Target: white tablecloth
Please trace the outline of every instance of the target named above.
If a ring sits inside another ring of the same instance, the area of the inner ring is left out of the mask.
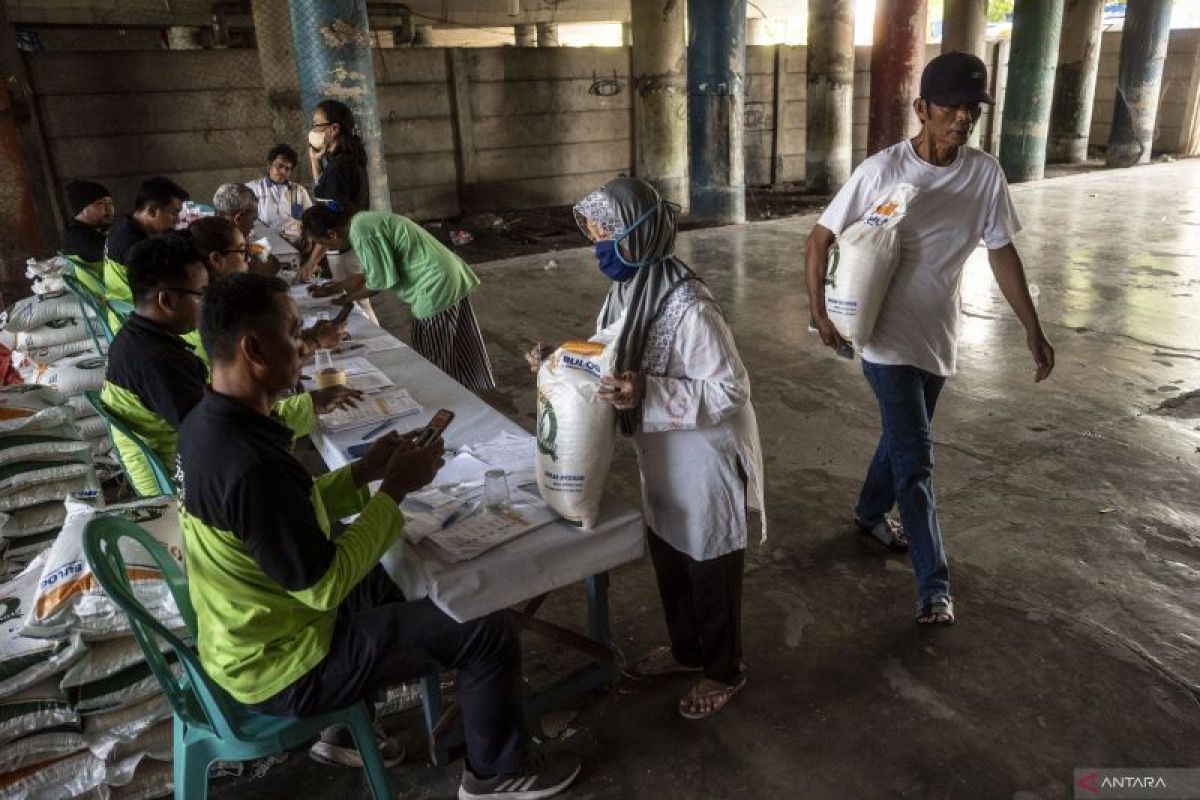
[[[513,605],[640,558],[644,550],[644,530],[640,513],[606,498],[599,525],[587,532],[561,522],[537,529],[470,561],[450,564],[402,540],[384,556],[383,565],[410,599],[428,596],[452,618],[463,622]],[[389,428],[402,432],[423,426],[436,410],[447,407],[457,415],[444,437],[448,451],[486,442],[507,431],[525,436],[530,435],[406,346],[400,348],[364,355],[361,350],[346,352],[347,356],[365,356],[398,386],[406,389],[424,408],[421,416],[401,419]],[[359,443],[370,427],[336,434],[313,433],[312,440],[329,468],[339,468],[351,460],[345,448]],[[350,341],[378,336],[384,332],[357,311],[349,319]],[[327,300],[312,301],[298,288],[292,292],[305,315],[335,314]]]

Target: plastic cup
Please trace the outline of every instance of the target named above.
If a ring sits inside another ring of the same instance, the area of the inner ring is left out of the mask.
[[[484,506],[489,511],[502,511],[510,507],[510,492],[505,471],[500,469],[493,469],[486,472],[484,476]]]

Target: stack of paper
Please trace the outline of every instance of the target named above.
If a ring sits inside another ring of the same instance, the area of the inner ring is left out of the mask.
[[[421,407],[405,389],[392,388],[362,398],[354,407],[337,409],[320,417],[321,427],[326,431],[335,432],[355,427],[379,423],[385,420],[403,417],[420,413]]]
[[[489,511],[482,508],[476,492],[454,502],[446,502],[441,498],[427,497],[428,503],[414,504],[429,510],[415,509],[405,500],[405,537],[445,561],[458,562],[475,558],[492,549],[553,521],[558,517],[539,497],[518,490],[511,493],[512,503],[510,508],[500,511]]]

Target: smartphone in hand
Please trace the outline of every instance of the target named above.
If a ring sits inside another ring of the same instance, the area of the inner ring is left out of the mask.
[[[441,436],[455,417],[455,413],[447,409],[440,409],[434,416],[424,429],[417,434],[416,441],[418,446],[423,447],[429,444]]]

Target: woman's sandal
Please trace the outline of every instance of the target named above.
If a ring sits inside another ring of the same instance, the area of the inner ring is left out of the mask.
[[[859,531],[893,552],[907,552],[909,548],[909,541],[901,524],[893,518],[886,516],[879,522],[873,525],[869,525],[855,516],[854,521]]]
[[[721,710],[746,684],[746,679],[744,675],[740,675],[734,684],[720,685],[720,688],[701,691],[697,691],[698,684],[679,700],[679,713],[685,718],[691,720],[701,720],[712,716]],[[701,699],[712,701],[710,707],[703,711],[694,711],[690,709],[694,702]]]
[[[949,596],[941,596],[926,602],[918,604],[916,623],[924,625],[952,625],[955,621],[953,602]]]
[[[645,679],[662,677],[671,675],[697,673],[703,670],[699,667],[689,667],[678,662],[675,658],[670,647],[665,645],[654,648],[635,662],[626,672],[632,677]]]

